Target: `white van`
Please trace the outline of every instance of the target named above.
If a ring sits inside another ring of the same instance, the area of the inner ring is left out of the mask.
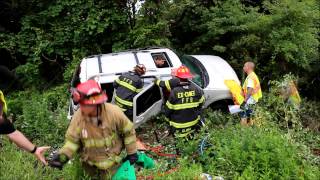
[[[230,65],[224,60],[218,56],[206,55],[185,55],[180,59],[172,50],[165,48],[152,47],[152,48],[137,49],[114,53],[97,55],[86,57],[81,62],[78,73],[75,73],[72,82],[76,79],[80,79],[80,83],[93,78],[99,82],[109,97],[109,102],[112,101],[114,91],[113,84],[114,80],[118,78],[118,76],[133,69],[136,64],[145,64],[147,71],[145,75],[143,75],[144,87],[142,91],[136,95],[133,101],[133,121],[136,128],[140,125],[161,112],[161,109],[164,99],[162,90],[152,82],[156,77],[165,80],[171,78],[171,69],[180,67],[183,64],[189,67],[194,76],[192,80],[196,85],[203,89],[206,100],[203,108],[220,106],[226,108],[228,104],[232,104],[232,97],[229,90],[224,83],[224,79],[232,79],[240,84],[238,77]],[[70,102],[68,118],[70,119],[77,108],[71,98]],[[161,55],[165,62],[162,67],[157,67],[153,59]]]

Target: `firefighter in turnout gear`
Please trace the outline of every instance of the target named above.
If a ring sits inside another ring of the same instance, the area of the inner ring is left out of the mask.
[[[140,92],[142,90],[143,86],[143,82],[141,78],[141,76],[145,74],[146,70],[145,66],[143,64],[139,64],[135,66],[133,71],[124,74],[114,81],[114,87],[116,91],[115,97],[115,101],[116,105],[120,107],[123,112],[125,113],[128,118],[132,120],[133,118],[133,100],[134,96]]]
[[[167,80],[162,80],[164,81],[157,79],[155,82],[158,86],[165,90],[165,91],[170,92],[172,89],[180,84],[180,79],[178,78],[174,78]]]
[[[161,88],[164,95],[164,99],[166,102],[170,94],[170,92],[172,89],[180,84],[180,79],[176,77],[176,73],[177,69],[173,69],[172,68],[171,73],[172,78],[168,80],[161,80],[157,78],[154,82],[155,84]]]
[[[121,163],[123,150],[125,147],[127,156],[125,160],[129,160],[132,164],[137,160],[136,137],[133,124],[117,106],[107,103],[107,95],[102,90],[99,84],[93,80],[89,80],[78,85],[76,89],[73,90],[73,97],[80,103],[80,109],[75,113],[66,133],[64,146],[55,154],[54,154],[48,165],[61,169],[66,162],[73,157],[76,152],[80,152],[82,165],[88,174],[93,177],[104,178],[109,179],[116,172]]]
[[[201,127],[202,123],[201,116],[201,112],[202,106],[205,100],[202,89],[201,89],[192,83],[188,80],[193,77],[190,72],[188,68],[184,66],[180,66],[176,72],[176,76],[180,81],[179,85],[178,85],[171,90],[170,95],[165,105],[165,114],[169,122],[169,124],[175,137],[190,139],[192,138],[194,132]]]

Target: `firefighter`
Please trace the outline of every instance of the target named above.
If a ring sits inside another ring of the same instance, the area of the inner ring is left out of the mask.
[[[165,92],[169,92],[170,94],[171,89],[179,85],[180,83],[180,79],[176,77],[176,73],[177,69],[173,69],[172,68],[171,73],[172,78],[168,80],[163,80],[157,79],[153,82],[157,85],[162,88]]]
[[[131,120],[133,119],[133,100],[134,96],[140,92],[142,90],[143,86],[143,82],[141,78],[141,76],[145,74],[146,70],[145,66],[143,64],[139,64],[134,67],[134,70],[124,74],[114,81],[114,87],[116,91],[115,97],[115,101],[116,105],[118,105],[128,118]]]
[[[120,154],[125,147],[127,156],[124,160],[129,160],[132,165],[137,160],[136,145],[136,137],[133,124],[124,114],[119,107],[106,102],[107,100],[107,96],[96,81],[92,80],[85,81],[87,82],[79,84],[73,92],[74,99],[77,99],[80,105],[80,109],[75,113],[66,133],[64,146],[59,151],[53,155],[52,159],[49,161],[49,165],[61,169],[66,162],[77,152],[81,154],[82,165],[88,174],[93,177],[104,178],[109,178],[117,171],[122,159]]]
[[[257,75],[256,75],[254,71],[255,67],[254,63],[249,61],[244,64],[243,70],[247,75],[247,76],[244,83],[242,88],[243,92],[242,96],[244,97],[244,100],[240,107],[244,110],[240,113],[241,119],[240,124],[244,126],[251,125],[253,125],[253,121],[254,120],[250,119],[252,114],[253,114],[253,108],[260,98],[262,98],[262,93],[259,79]]]
[[[202,89],[199,88],[188,80],[193,77],[188,68],[184,66],[182,66],[177,69],[175,76],[182,82],[171,90],[170,95],[165,105],[165,115],[167,118],[171,127],[173,133],[175,137],[188,139],[192,138],[194,132],[199,129],[203,123],[201,119],[201,112],[202,106],[205,100]]]
[[[166,102],[170,94],[171,89],[172,89],[177,86],[181,84],[181,83],[183,84],[184,82],[181,82],[179,78],[176,77],[176,73],[177,69],[175,68],[174,67],[171,71],[171,77],[173,78],[166,80],[161,80],[157,78],[157,79],[153,82],[161,88],[164,95],[164,101]]]

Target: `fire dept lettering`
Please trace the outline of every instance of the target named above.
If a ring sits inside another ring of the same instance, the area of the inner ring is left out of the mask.
[[[127,78],[123,78],[123,81],[129,83],[129,84],[133,84],[133,81],[131,79]]]
[[[194,91],[181,92],[177,93],[177,98],[181,99],[182,103],[189,103],[193,102],[193,98],[195,95],[195,91],[193,90]]]

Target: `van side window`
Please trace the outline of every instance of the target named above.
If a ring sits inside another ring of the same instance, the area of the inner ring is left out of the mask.
[[[80,64],[79,64],[76,69],[74,73],[73,72],[73,76],[71,82],[71,87],[76,88],[79,83],[80,85],[80,74],[81,68]]]
[[[162,52],[163,53],[153,53],[151,54],[155,64],[157,68],[165,68],[172,67],[172,65],[169,59],[169,58],[166,53]]]
[[[111,102],[111,101],[113,97],[114,90],[113,81],[112,83],[108,83],[100,84],[102,89],[107,95],[108,99],[107,102]]]
[[[136,101],[137,106],[137,110],[136,115],[138,116],[146,111],[154,104],[158,101],[162,99],[161,93],[159,87],[157,85],[153,85],[151,88],[146,91],[140,96],[137,99],[137,103]]]

